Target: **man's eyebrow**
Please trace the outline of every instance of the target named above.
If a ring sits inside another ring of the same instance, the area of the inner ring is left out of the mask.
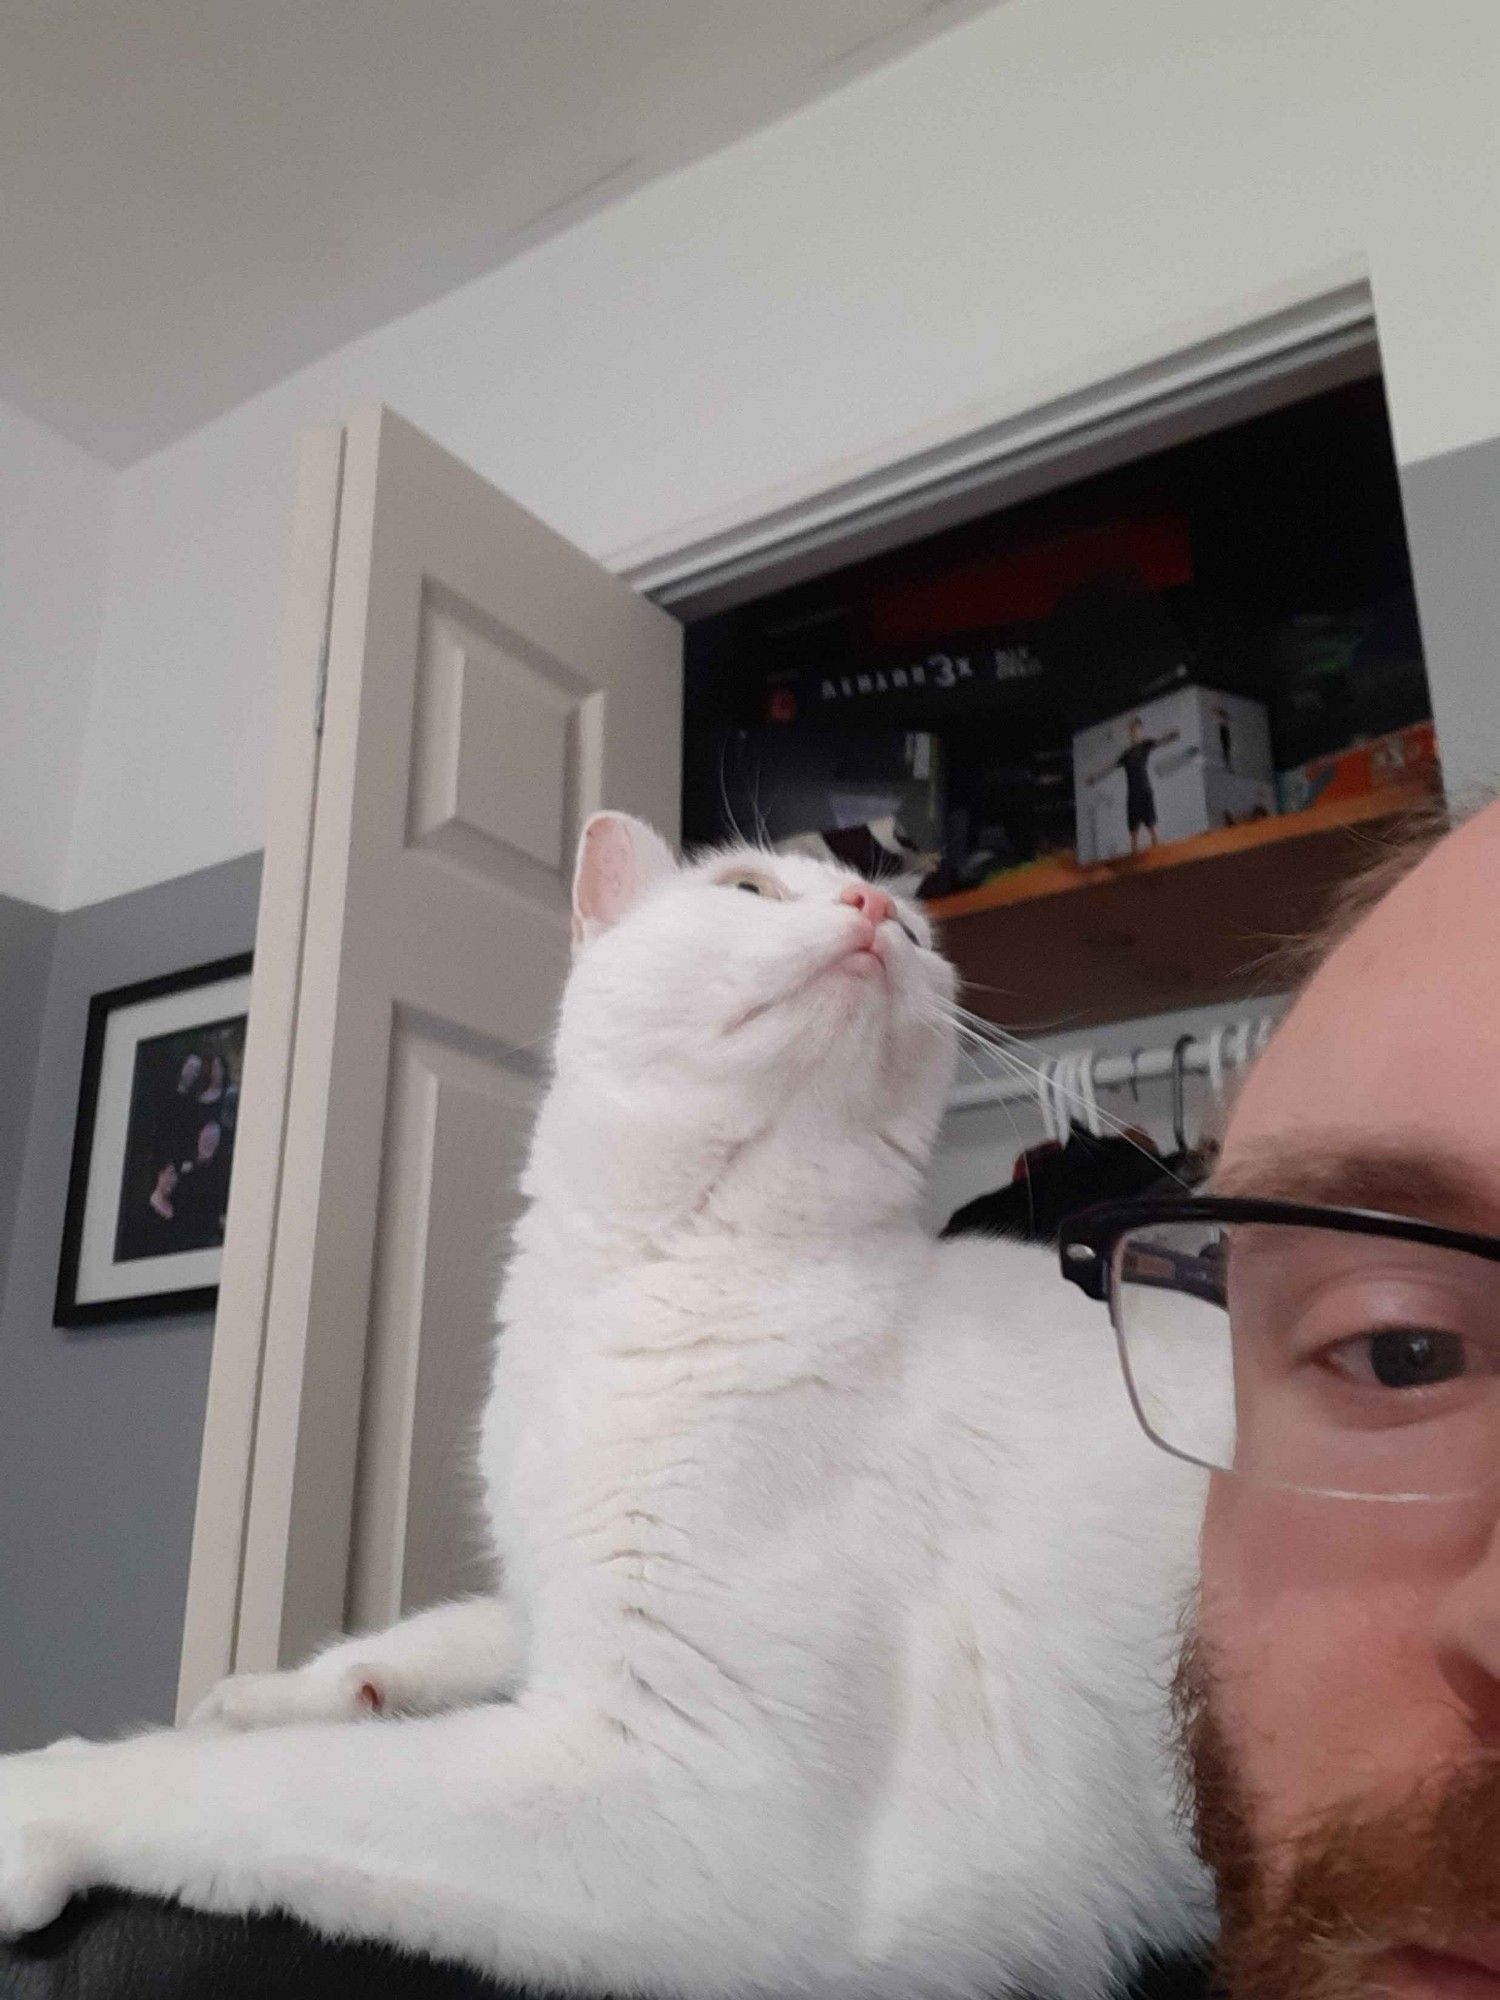
[[[1377,1146],[1351,1135],[1349,1139],[1262,1141],[1225,1157],[1206,1191],[1217,1196],[1254,1197],[1372,1210],[1481,1231],[1500,1232],[1500,1188],[1486,1187],[1472,1164],[1432,1150]]]

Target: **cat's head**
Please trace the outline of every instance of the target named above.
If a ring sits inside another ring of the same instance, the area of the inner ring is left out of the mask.
[[[558,1071],[606,1076],[636,1093],[710,1090],[720,1102],[733,1097],[752,1119],[773,1118],[792,1106],[824,1108],[844,1124],[888,1133],[896,1126],[919,1145],[935,1130],[951,1081],[957,1048],[952,1009],[957,980],[920,909],[835,864],[746,846],[717,849],[680,863],[653,829],[621,813],[599,813],[583,829],[574,883],[575,957],[556,1045]]]

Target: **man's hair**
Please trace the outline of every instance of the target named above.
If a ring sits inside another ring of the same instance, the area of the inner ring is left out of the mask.
[[[1452,809],[1440,794],[1406,812],[1375,831],[1367,831],[1360,836],[1368,851],[1367,858],[1332,891],[1318,926],[1291,946],[1288,969],[1298,981],[1308,978],[1357,927],[1366,915],[1431,853],[1451,829],[1489,802],[1489,797],[1478,798],[1462,810]]]

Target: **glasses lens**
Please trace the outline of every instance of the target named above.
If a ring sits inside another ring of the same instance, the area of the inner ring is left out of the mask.
[[[1133,1397],[1145,1427],[1163,1447],[1202,1464],[1289,1488],[1389,1499],[1445,1497],[1478,1490],[1500,1480],[1500,1269],[1483,1258],[1375,1235],[1287,1225],[1173,1222],[1134,1229],[1116,1247],[1112,1298],[1116,1327]]]

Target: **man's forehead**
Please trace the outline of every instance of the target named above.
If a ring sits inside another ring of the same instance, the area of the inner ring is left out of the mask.
[[[1500,1229],[1500,805],[1492,805],[1447,838],[1368,915],[1311,979],[1248,1081],[1229,1124],[1221,1173],[1225,1186],[1285,1195],[1457,1219],[1457,1210],[1471,1226]],[[1404,1178],[1411,1193],[1398,1200]]]

